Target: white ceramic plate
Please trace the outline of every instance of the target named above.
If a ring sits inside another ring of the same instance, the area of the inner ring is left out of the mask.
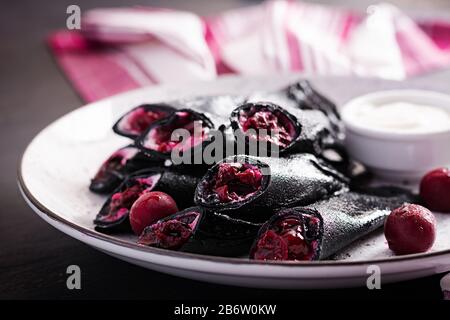
[[[368,265],[380,266],[382,283],[405,280],[450,270],[450,215],[437,214],[438,226],[437,242],[430,253],[398,257],[394,257],[388,249],[381,231],[355,243],[329,261],[295,263],[291,262],[281,262],[264,263],[241,258],[224,258],[198,255],[137,246],[134,237],[116,237],[95,232],[92,221],[105,199],[88,191],[89,181],[105,158],[116,149],[128,143],[127,139],[114,135],[111,128],[116,119],[129,109],[143,102],[153,102],[197,95],[207,95],[227,93],[244,94],[257,90],[274,90],[294,80],[294,75],[268,79],[228,77],[215,82],[191,83],[180,88],[164,86],[139,89],[88,105],[70,113],[50,125],[35,137],[24,153],[19,169],[19,184],[26,201],[40,217],[59,230],[89,245],[118,258],[149,269],[184,277],[212,282],[245,286],[283,288],[333,288],[366,285]],[[342,85],[342,79],[327,79],[320,82],[333,89]]]

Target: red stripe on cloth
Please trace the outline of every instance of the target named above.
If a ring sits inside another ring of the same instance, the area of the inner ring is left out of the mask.
[[[450,22],[430,20],[416,23],[394,7],[386,4],[376,5],[375,9],[385,14],[371,17],[350,11],[310,3],[276,0],[245,8],[237,9],[207,18],[197,16],[192,13],[161,9],[135,8],[97,9],[89,12],[84,17],[84,33],[64,31],[53,34],[48,38],[48,43],[59,64],[82,97],[88,102],[149,84],[160,82],[178,82],[198,79],[211,80],[218,75],[241,72],[247,74],[254,74],[293,71],[338,75],[350,74],[362,69],[365,76],[386,76],[386,66],[392,66],[398,79],[403,79],[403,73],[411,75],[450,65]],[[373,22],[384,24],[396,31],[396,43],[385,50],[401,50],[402,60],[395,55],[384,55],[384,49],[359,50],[372,42],[370,36],[377,40],[383,35],[369,26]],[[409,24],[398,24],[396,19],[410,20]],[[388,60],[372,59],[378,55]]]
[[[205,40],[213,56],[216,66],[217,74],[219,75],[236,73],[236,71],[226,64],[221,58],[220,40],[216,38],[218,38],[218,34],[213,31],[214,27],[215,20],[206,18],[204,22],[205,22]]]
[[[297,37],[289,30],[286,30],[286,39],[289,51],[290,57],[290,65],[292,70],[295,71],[299,71],[303,70],[303,62],[301,56],[301,52]]]
[[[409,33],[401,32],[397,32],[396,38],[401,51],[404,67],[407,75],[409,76],[431,71],[444,65],[450,63],[450,56],[446,56],[441,52],[430,47],[421,37],[413,36]]]
[[[343,41],[344,41],[348,40],[349,36],[355,27],[361,22],[362,18],[359,16],[355,14],[349,14],[345,17],[345,21],[343,24],[342,31],[340,36]]]
[[[57,56],[57,60],[60,65],[84,100],[90,102],[97,100],[140,87],[140,84],[133,79],[126,70],[117,64],[114,58],[114,54],[104,53],[64,53]]]
[[[116,94],[140,87],[140,84],[131,77],[128,71],[117,63],[117,52],[110,49],[103,50],[99,49],[93,50],[93,45],[76,32],[62,31],[52,34],[48,39],[48,43],[54,54],[58,63],[77,91],[85,101],[90,102]]]
[[[420,22],[419,25],[426,34],[432,39],[436,46],[442,50],[450,51],[450,22],[437,20],[438,21],[428,21]]]

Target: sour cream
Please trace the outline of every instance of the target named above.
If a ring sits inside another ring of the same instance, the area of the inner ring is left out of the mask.
[[[449,110],[435,106],[401,101],[394,101],[385,103],[367,103],[353,106],[349,108],[344,108],[343,115],[346,119],[357,126],[376,131],[398,133],[403,134],[432,133],[445,131],[450,129],[450,114]]]
[[[385,179],[401,181],[418,181],[428,171],[437,167],[447,167],[450,163],[450,96],[442,93],[420,90],[391,90],[375,92],[354,98],[341,106],[340,111],[346,131],[345,140],[346,149],[351,157],[362,163],[374,174]]]

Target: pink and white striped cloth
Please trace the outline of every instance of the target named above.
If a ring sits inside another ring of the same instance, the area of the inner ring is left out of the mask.
[[[132,8],[94,9],[83,15],[81,32],[59,31],[49,36],[49,44],[59,64],[82,97],[87,101],[92,101],[134,88],[160,83],[181,83],[197,79],[211,80],[225,73],[259,75],[293,71],[324,75],[352,75],[402,80],[407,77],[450,65],[450,21],[428,21],[416,22],[391,5],[383,4],[372,6],[363,14],[309,3],[275,0],[251,7],[231,11],[212,17],[201,17],[191,13],[164,9]]]

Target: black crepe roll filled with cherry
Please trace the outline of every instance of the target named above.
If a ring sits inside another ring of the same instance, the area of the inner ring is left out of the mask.
[[[227,211],[228,215],[241,219],[254,222],[264,222],[272,215],[273,211],[281,208],[302,205],[307,205],[322,199],[327,198],[347,190],[347,179],[334,169],[323,161],[310,154],[301,154],[286,158],[269,158],[246,156],[237,156],[229,157],[212,167],[200,181],[195,192],[195,204],[218,212]]]
[[[339,113],[335,104],[313,87],[309,81],[305,80],[301,80],[286,87],[282,91],[286,93],[287,97],[295,102],[298,108],[305,110],[318,110],[324,113],[330,121],[335,132],[338,136],[343,137],[344,131],[344,127]]]
[[[338,139],[342,140],[344,136],[344,127],[340,116],[336,106],[333,102],[320,93],[313,87],[309,81],[305,80],[300,80],[278,90],[270,92],[256,92],[249,96],[247,102],[251,102],[266,101],[274,103],[288,110],[315,110],[320,112],[328,118],[334,134]]]
[[[137,138],[135,142],[137,147],[141,149],[146,154],[152,157],[163,159],[170,159],[174,151],[178,155],[182,155],[187,151],[193,156],[197,153],[201,153],[203,148],[211,142],[210,132],[215,129],[213,122],[205,115],[191,109],[180,109],[175,112],[169,117],[153,123],[141,136]],[[175,129],[183,133],[187,133],[189,136],[184,138],[173,135]]]
[[[161,159],[154,158],[147,156],[141,152],[134,145],[129,145],[118,150],[108,157],[106,161],[102,164],[95,175],[92,179],[89,188],[93,192],[101,194],[108,194],[118,187],[128,175],[143,168],[158,167],[163,167],[164,163]]]
[[[260,260],[282,260],[305,261],[321,260],[328,258],[356,240],[383,226],[386,217],[390,214],[391,210],[407,202],[417,201],[417,198],[407,191],[399,188],[383,187],[372,189],[365,189],[365,193],[355,192],[347,192],[329,199],[317,202],[308,206],[289,208],[281,210],[263,225],[257,236],[250,252],[250,258]]]
[[[148,129],[150,125],[157,121],[167,117],[176,110],[171,105],[162,103],[156,103],[154,104],[144,104],[136,107],[121,116],[113,126],[113,130],[116,134],[130,138],[135,139]]]
[[[129,215],[131,207],[142,194],[154,191],[159,191],[169,194],[174,200],[179,208],[185,208],[193,205],[193,196],[196,186],[200,179],[201,173],[195,171],[187,172],[180,172],[175,168],[162,168],[158,169],[143,170],[129,176],[108,198],[95,218],[94,223],[97,229],[107,232],[130,231],[129,219]]]
[[[333,134],[329,120],[322,112],[315,110],[307,110],[289,109],[271,102],[262,102],[246,103],[233,110],[230,120],[236,137],[237,143],[241,143],[257,145],[267,149],[267,155],[275,154],[302,153],[311,153],[317,155],[321,155],[325,149],[331,148],[335,145],[340,143]]]
[[[226,215],[204,209],[200,207],[191,207],[168,217],[162,219],[144,229],[137,242],[142,245],[172,250],[218,256],[238,256],[247,254],[254,239],[261,225],[232,218]]]

